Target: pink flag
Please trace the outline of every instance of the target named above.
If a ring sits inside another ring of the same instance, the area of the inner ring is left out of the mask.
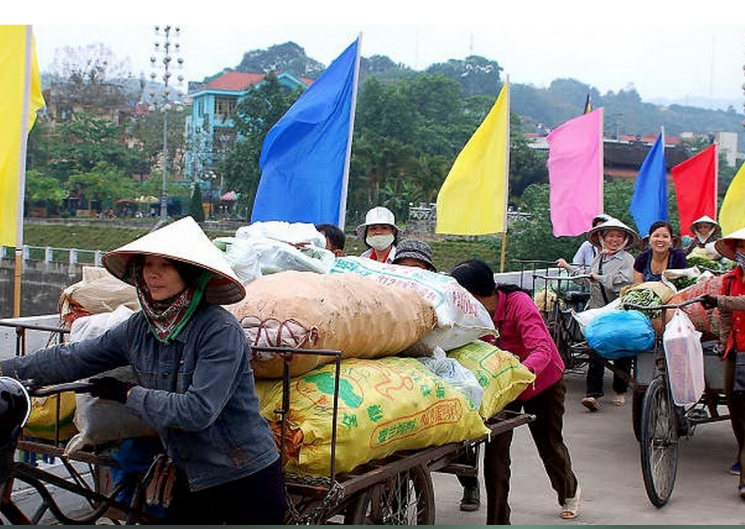
[[[549,149],[548,161],[550,213],[554,236],[575,236],[587,232],[592,224],[592,219],[603,211],[603,109],[599,108],[564,123],[550,133],[547,138]]]

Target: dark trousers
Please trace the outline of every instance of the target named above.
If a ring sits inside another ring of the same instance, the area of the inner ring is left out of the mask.
[[[244,478],[195,492],[188,491],[182,479],[167,514],[166,523],[174,525],[187,525],[196,524],[200,525],[243,524],[276,525],[284,524],[288,505],[284,477],[280,459],[265,468]]]
[[[734,351],[730,351],[725,361],[724,382],[727,405],[730,415],[731,426],[738,446],[738,460],[741,465],[745,464],[745,392],[734,392],[732,388],[735,374],[735,365],[737,354],[745,354]],[[739,480],[739,486],[745,486],[745,472],[741,469]]]
[[[604,382],[604,378],[605,364],[601,361],[592,357],[588,364],[588,368],[586,378],[586,397],[601,397],[605,394],[603,388]],[[614,393],[626,393],[629,386],[628,380],[614,372],[612,385]],[[632,357],[622,358],[611,361],[614,366],[628,375],[631,371],[632,361]]]
[[[566,388],[563,379],[530,400],[524,402],[514,401],[505,408],[518,412],[522,410],[537,417],[528,426],[552,487],[556,492],[559,505],[563,505],[567,498],[575,496],[578,486],[578,480],[573,472],[569,453],[563,439],[562,431]],[[486,445],[484,460],[484,476],[487,499],[487,516],[486,523],[492,525],[509,525],[511,512],[508,501],[511,468],[510,448],[513,436],[513,430],[493,437]]]

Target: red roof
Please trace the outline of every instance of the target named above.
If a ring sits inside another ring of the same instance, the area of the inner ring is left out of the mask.
[[[242,91],[251,86],[258,84],[265,79],[266,74],[260,73],[247,73],[231,71],[225,73],[219,77],[202,86],[199,90],[219,90]]]

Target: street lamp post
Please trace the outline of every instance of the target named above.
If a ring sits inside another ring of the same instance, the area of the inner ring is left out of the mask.
[[[174,58],[180,68],[183,64],[183,58],[179,57],[180,49],[180,44],[174,40],[180,36],[180,28],[167,25],[161,27],[155,25],[155,33],[158,38],[162,37],[162,40],[155,40],[155,52],[150,60],[153,68],[157,68],[158,62],[158,55],[162,55],[160,60],[163,71],[161,79],[163,83],[162,96],[162,110],[164,114],[163,127],[162,178],[159,225],[165,224],[168,216],[167,207],[168,194],[167,187],[167,175],[168,153],[167,148],[168,126],[168,112],[170,108],[170,100],[172,69],[172,62]],[[157,74],[154,70],[151,74],[151,80],[156,80]],[[179,85],[184,79],[180,74],[177,78]]]

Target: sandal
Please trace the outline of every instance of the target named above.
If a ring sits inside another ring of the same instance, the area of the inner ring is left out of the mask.
[[[611,402],[615,406],[619,407],[624,406],[626,401],[626,397],[625,394],[621,393],[617,393],[613,398]]]
[[[565,502],[559,514],[560,518],[567,520],[576,518],[578,515],[581,491],[578,484],[576,491],[575,496],[571,498],[566,498]]]

